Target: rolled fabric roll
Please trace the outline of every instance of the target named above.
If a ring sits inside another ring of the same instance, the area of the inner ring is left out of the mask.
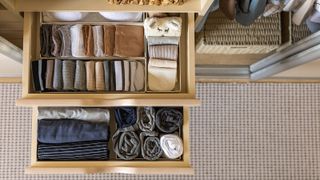
[[[143,57],[144,55],[144,31],[143,27],[139,26],[125,25],[116,25],[115,39],[115,43],[114,56],[127,57]]]
[[[45,90],[46,80],[46,76],[47,60],[38,60],[38,76],[39,80],[40,90],[43,91]]]
[[[93,122],[105,122],[109,123],[110,119],[110,113],[108,109],[102,108],[88,108],[68,107],[39,107],[38,110],[38,120],[49,119],[74,119]]]
[[[143,63],[141,62],[137,62],[136,65],[136,69],[134,82],[135,90],[138,91],[144,91],[145,89],[145,67]]]
[[[149,46],[148,49],[149,57],[155,59],[175,60],[179,59],[178,58],[178,46],[176,45],[152,45],[154,46]]]
[[[60,25],[54,25],[56,24],[52,25],[52,44],[53,42],[51,49],[51,54],[54,56],[59,56],[57,57],[61,56],[60,51],[61,53],[61,49],[62,41],[61,36],[59,31]]]
[[[84,47],[84,52],[85,56],[89,56],[90,57],[94,55],[94,44],[93,27],[92,29],[91,25],[83,25],[82,28],[83,37]]]
[[[51,55],[52,36],[52,25],[46,24],[45,24],[40,27],[40,40],[41,52],[41,56],[46,57],[50,57]]]
[[[104,91],[105,90],[105,86],[104,71],[103,66],[104,66],[102,61],[96,61],[95,63],[96,85],[96,90],[100,91]]]
[[[152,107],[139,107],[137,110],[138,114],[137,119],[137,124],[138,126],[141,131],[153,131],[155,127],[155,109]]]
[[[73,57],[86,57],[84,45],[83,31],[82,30],[83,25],[81,24],[78,24],[71,26],[70,30],[71,36],[71,52]]]
[[[49,119],[38,120],[38,141],[42,143],[53,143],[51,144],[66,143],[78,142],[89,141],[108,141],[109,132],[108,127],[108,122],[92,122],[80,120],[66,119],[53,120]]]
[[[142,156],[144,159],[153,161],[158,159],[162,156],[163,152],[162,147],[161,149],[160,141],[158,137],[158,133],[154,132],[141,132],[140,134],[141,152]]]
[[[115,44],[115,31],[116,29],[114,25],[104,25],[103,27],[104,41],[103,39],[104,45],[104,54],[108,56],[113,56],[114,52]]]
[[[94,48],[94,56],[98,57],[102,57],[106,55],[104,55],[103,38],[103,30],[102,26],[93,26],[92,28],[93,32]]]
[[[125,91],[129,91],[130,87],[130,72],[129,61],[123,61],[123,68],[124,74],[123,72],[124,78],[123,77],[124,81],[124,86],[123,90]]]
[[[110,91],[110,72],[111,74],[110,69],[110,63],[108,60],[103,62],[104,68],[104,75],[105,85],[105,89],[106,91]]]
[[[118,91],[122,91],[123,89],[123,62],[121,61],[114,61],[114,67],[115,83],[115,90]]]
[[[75,76],[74,89],[84,91],[86,90],[86,73],[85,62],[81,60],[77,60],[76,63],[76,69]]]
[[[183,153],[183,143],[180,137],[176,135],[172,134],[169,134],[161,136],[160,140],[160,144],[163,151],[166,157],[170,159],[176,159],[180,157]]]
[[[156,125],[159,130],[165,133],[172,133],[179,129],[182,125],[183,117],[182,113],[178,110],[173,108],[162,108],[158,110],[156,114]]]
[[[53,89],[53,78],[54,64],[54,60],[47,60],[46,66],[46,70],[45,87],[47,89]]]
[[[63,57],[68,57],[72,56],[71,49],[71,36],[70,27],[72,26],[68,25],[65,25],[58,28],[58,29],[61,39],[61,43],[60,56]]]
[[[116,154],[120,159],[125,160],[132,160],[139,156],[141,147],[140,146],[140,142],[139,138],[135,132],[134,133],[134,129],[131,125],[131,127],[124,128],[122,129],[118,129],[115,133],[112,138],[113,145],[113,149]]]
[[[53,89],[58,90],[56,91],[62,90],[63,86],[62,73],[62,61],[58,59],[55,59],[54,63],[54,67],[53,84]]]
[[[179,45],[180,39],[180,37],[165,37],[149,36],[148,39],[148,44],[149,46],[156,45],[171,45],[169,44],[175,45]]]
[[[78,160],[76,161],[83,160],[87,161],[90,160],[107,160],[109,159],[109,155],[108,142],[104,141],[89,141],[87,142],[64,143],[60,144],[52,144],[40,143],[39,141],[37,148],[37,152],[38,160],[51,160],[60,161],[69,160],[67,161]]]
[[[63,90],[74,90],[74,86],[75,72],[76,65],[74,61],[72,60],[65,60],[63,61],[62,62],[62,70],[63,86]]]
[[[135,125],[137,120],[137,115],[136,108],[132,107],[118,107],[114,109],[116,123],[118,128],[124,128]]]
[[[123,21],[130,22],[134,22],[141,21],[142,17],[142,13],[140,12],[99,12],[103,17],[109,21],[120,21],[125,22]]]
[[[93,61],[87,61],[85,62],[86,68],[86,89],[89,91],[95,91],[96,89],[96,85],[95,68],[95,62]]]
[[[131,61],[130,64],[130,91],[136,91],[134,84],[135,82],[135,77],[137,65],[135,61]]]

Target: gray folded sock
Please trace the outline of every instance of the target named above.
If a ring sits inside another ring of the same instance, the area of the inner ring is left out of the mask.
[[[74,89],[84,91],[86,90],[86,73],[85,62],[80,60],[77,60],[76,63],[76,69],[75,76]]]
[[[71,36],[70,27],[72,26],[68,25],[64,25],[66,26],[62,26],[59,28],[59,32],[61,37],[61,41],[62,43],[61,42],[60,56],[63,57],[71,57]]]
[[[110,62],[107,60],[108,61],[104,61],[104,73],[105,79],[104,77],[105,81],[105,89],[106,91],[110,91],[111,87],[110,89],[110,72],[111,74],[110,69]]]
[[[57,90],[59,90],[57,91],[62,90],[62,85],[63,87],[62,80],[62,61],[58,59],[55,59],[54,64],[54,69],[53,84],[53,89]]]
[[[45,83],[46,75],[46,60],[39,60],[38,63],[38,75],[40,87],[41,91],[44,91],[45,90],[45,86],[46,82]]]
[[[47,89],[53,89],[53,78],[54,64],[54,60],[47,60],[46,68],[46,72],[45,87]]]
[[[61,46],[62,41],[61,40],[61,36],[59,31],[60,25],[52,25],[52,44],[53,42],[51,49],[51,54],[56,57],[59,57],[60,56]]]
[[[74,90],[74,86],[75,72],[75,61],[71,60],[64,60],[62,63],[62,70],[63,86],[63,90]]]

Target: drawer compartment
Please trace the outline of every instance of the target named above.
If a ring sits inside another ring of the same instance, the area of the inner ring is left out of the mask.
[[[145,78],[145,86],[144,91],[138,92],[118,92],[114,91],[106,92],[97,91],[91,92],[43,92],[35,91],[33,82],[31,66],[34,61],[41,59],[54,59],[54,57],[45,58],[40,56],[40,28],[42,20],[41,13],[25,13],[24,31],[23,80],[23,90],[22,99],[17,101],[19,105],[44,105],[64,101],[65,105],[69,105],[73,106],[78,103],[78,104],[89,105],[89,101],[94,100],[97,105],[115,106],[109,104],[114,100],[128,100],[135,105],[139,105],[140,102],[146,102],[146,105],[173,104],[174,106],[181,105],[195,105],[199,104],[199,101],[195,99],[195,61],[194,38],[194,13],[185,14],[181,14],[182,20],[182,29],[179,47],[179,56],[177,72],[177,82],[174,91],[150,91],[147,84],[147,72],[148,56],[146,52],[144,57],[121,58],[117,57],[95,58],[89,59],[77,58],[84,61],[91,60],[95,61],[106,60],[114,61],[119,59],[123,60],[144,62],[146,67]],[[106,22],[84,22],[91,24],[109,24]],[[64,59],[75,60],[76,58],[69,57]],[[142,25],[141,21],[135,24]],[[177,99],[176,103],[171,99]],[[152,104],[153,101],[156,104]]]
[[[26,169],[26,173],[33,174],[77,174],[81,173],[85,174],[90,173],[119,173],[142,174],[193,174],[193,170],[190,165],[189,136],[189,108],[185,107],[175,107],[175,109],[182,113],[182,124],[179,128],[166,133],[158,128],[160,126],[155,124],[155,128],[151,131],[159,133],[159,135],[155,135],[162,141],[160,137],[167,134],[174,134],[182,139],[183,147],[183,155],[174,159],[169,159],[164,152],[157,160],[147,160],[143,158],[140,149],[139,154],[129,160],[125,160],[117,155],[113,149],[115,142],[113,137],[119,126],[115,119],[115,107],[101,107],[98,109],[108,109],[110,113],[109,128],[109,140],[108,144],[109,154],[108,158],[103,160],[67,160],[39,160],[39,152],[45,155],[45,157],[52,157],[52,154],[47,155],[48,151],[42,151],[37,149],[40,144],[43,149],[43,143],[39,141],[46,141],[49,136],[43,136],[44,132],[40,138],[38,132],[43,132],[38,129],[38,124],[41,120],[37,118],[44,118],[43,113],[38,113],[38,106],[33,109],[32,129],[31,166]],[[135,132],[138,136],[142,132],[135,123]],[[72,141],[80,136],[78,133],[78,136],[64,138],[63,142],[72,139]],[[49,139],[51,142],[62,141],[60,138],[51,138],[51,135]],[[155,107],[155,115],[163,107]],[[89,121],[88,115],[86,118],[78,121]],[[41,119],[48,122],[53,121],[53,119]],[[57,114],[49,113],[49,116],[57,116]],[[72,118],[77,118],[73,113]],[[42,123],[41,127],[45,127]],[[64,148],[64,153],[67,152]],[[81,138],[85,137],[86,136],[81,136]]]

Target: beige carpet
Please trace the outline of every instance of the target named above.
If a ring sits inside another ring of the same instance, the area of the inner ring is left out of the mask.
[[[191,112],[191,154],[192,164],[196,172],[196,176],[173,176],[169,175],[151,176],[118,175],[112,174],[80,175],[24,175],[24,167],[28,166],[30,160],[31,109],[15,107],[15,99],[19,98],[22,87],[18,84],[0,84],[0,157],[1,161],[0,168],[0,180],[18,179],[43,180],[76,180],[93,179],[97,180],[116,179],[124,179],[128,180],[137,179],[153,180],[164,179],[184,180],[197,179],[306,179],[320,179],[320,84],[197,84],[198,97],[203,101],[202,107],[193,108]]]

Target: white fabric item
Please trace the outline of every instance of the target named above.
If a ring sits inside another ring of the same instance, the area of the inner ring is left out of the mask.
[[[64,21],[77,21],[81,20],[86,17],[89,13],[87,12],[75,12],[64,11],[60,12],[48,12],[49,17],[52,17],[57,20]]]
[[[287,0],[283,9],[283,11],[290,12],[288,11],[293,11],[300,5],[302,1],[300,0],[288,0],[288,2]]]
[[[264,17],[267,17],[277,13],[281,11],[281,7],[280,5],[268,4],[265,9],[264,13],[263,14]]]
[[[183,153],[183,143],[180,137],[176,135],[172,134],[169,134],[161,136],[160,141],[160,145],[166,157],[170,159],[176,159],[180,157]]]
[[[129,91],[130,89],[130,72],[129,61],[123,61],[123,68],[124,74],[123,72],[124,76],[124,91]]]
[[[315,0],[305,0],[305,1],[302,5],[294,14],[292,19],[293,23],[295,23],[297,25],[301,25],[301,24],[305,19],[307,15],[308,15],[314,4]]]
[[[109,122],[110,118],[110,113],[108,109],[102,108],[86,108],[66,107],[39,107],[38,110],[38,118],[39,120],[44,119],[74,119],[87,121],[94,122]]]
[[[310,16],[310,21],[316,23],[320,23],[320,12],[316,11]]]
[[[115,90],[118,91],[122,91],[123,89],[123,75],[122,62],[120,61],[114,61],[114,65],[115,77]]]
[[[83,34],[82,27],[84,25],[78,24],[76,25],[71,26],[70,30],[71,36],[71,48],[72,56],[75,57],[86,57],[85,53],[84,44]]]
[[[137,65],[137,63],[133,61],[131,61],[130,64],[130,91],[136,91],[135,84],[135,77]]]
[[[165,64],[170,64],[175,61],[173,61],[165,62],[169,60],[163,60],[151,59],[149,60],[148,69],[148,86],[150,90],[155,91],[170,91],[174,90],[177,79],[177,68],[164,67],[167,65]],[[163,65],[158,65],[160,60],[161,61]],[[157,66],[152,66],[156,64]],[[158,62],[153,62],[153,61],[157,61]]]
[[[103,44],[104,46],[103,39],[103,30],[102,26],[93,26],[92,29],[93,33],[94,47],[94,55],[97,57],[101,57],[105,56],[104,51]]]
[[[172,17],[158,18],[154,17],[152,18],[146,18],[144,22],[145,35],[146,37],[153,36],[177,37],[180,37],[181,35],[182,20],[181,17]]]
[[[134,22],[141,21],[142,19],[142,13],[138,12],[99,12],[106,20],[111,21],[119,21],[123,22],[125,21],[130,22]]]

